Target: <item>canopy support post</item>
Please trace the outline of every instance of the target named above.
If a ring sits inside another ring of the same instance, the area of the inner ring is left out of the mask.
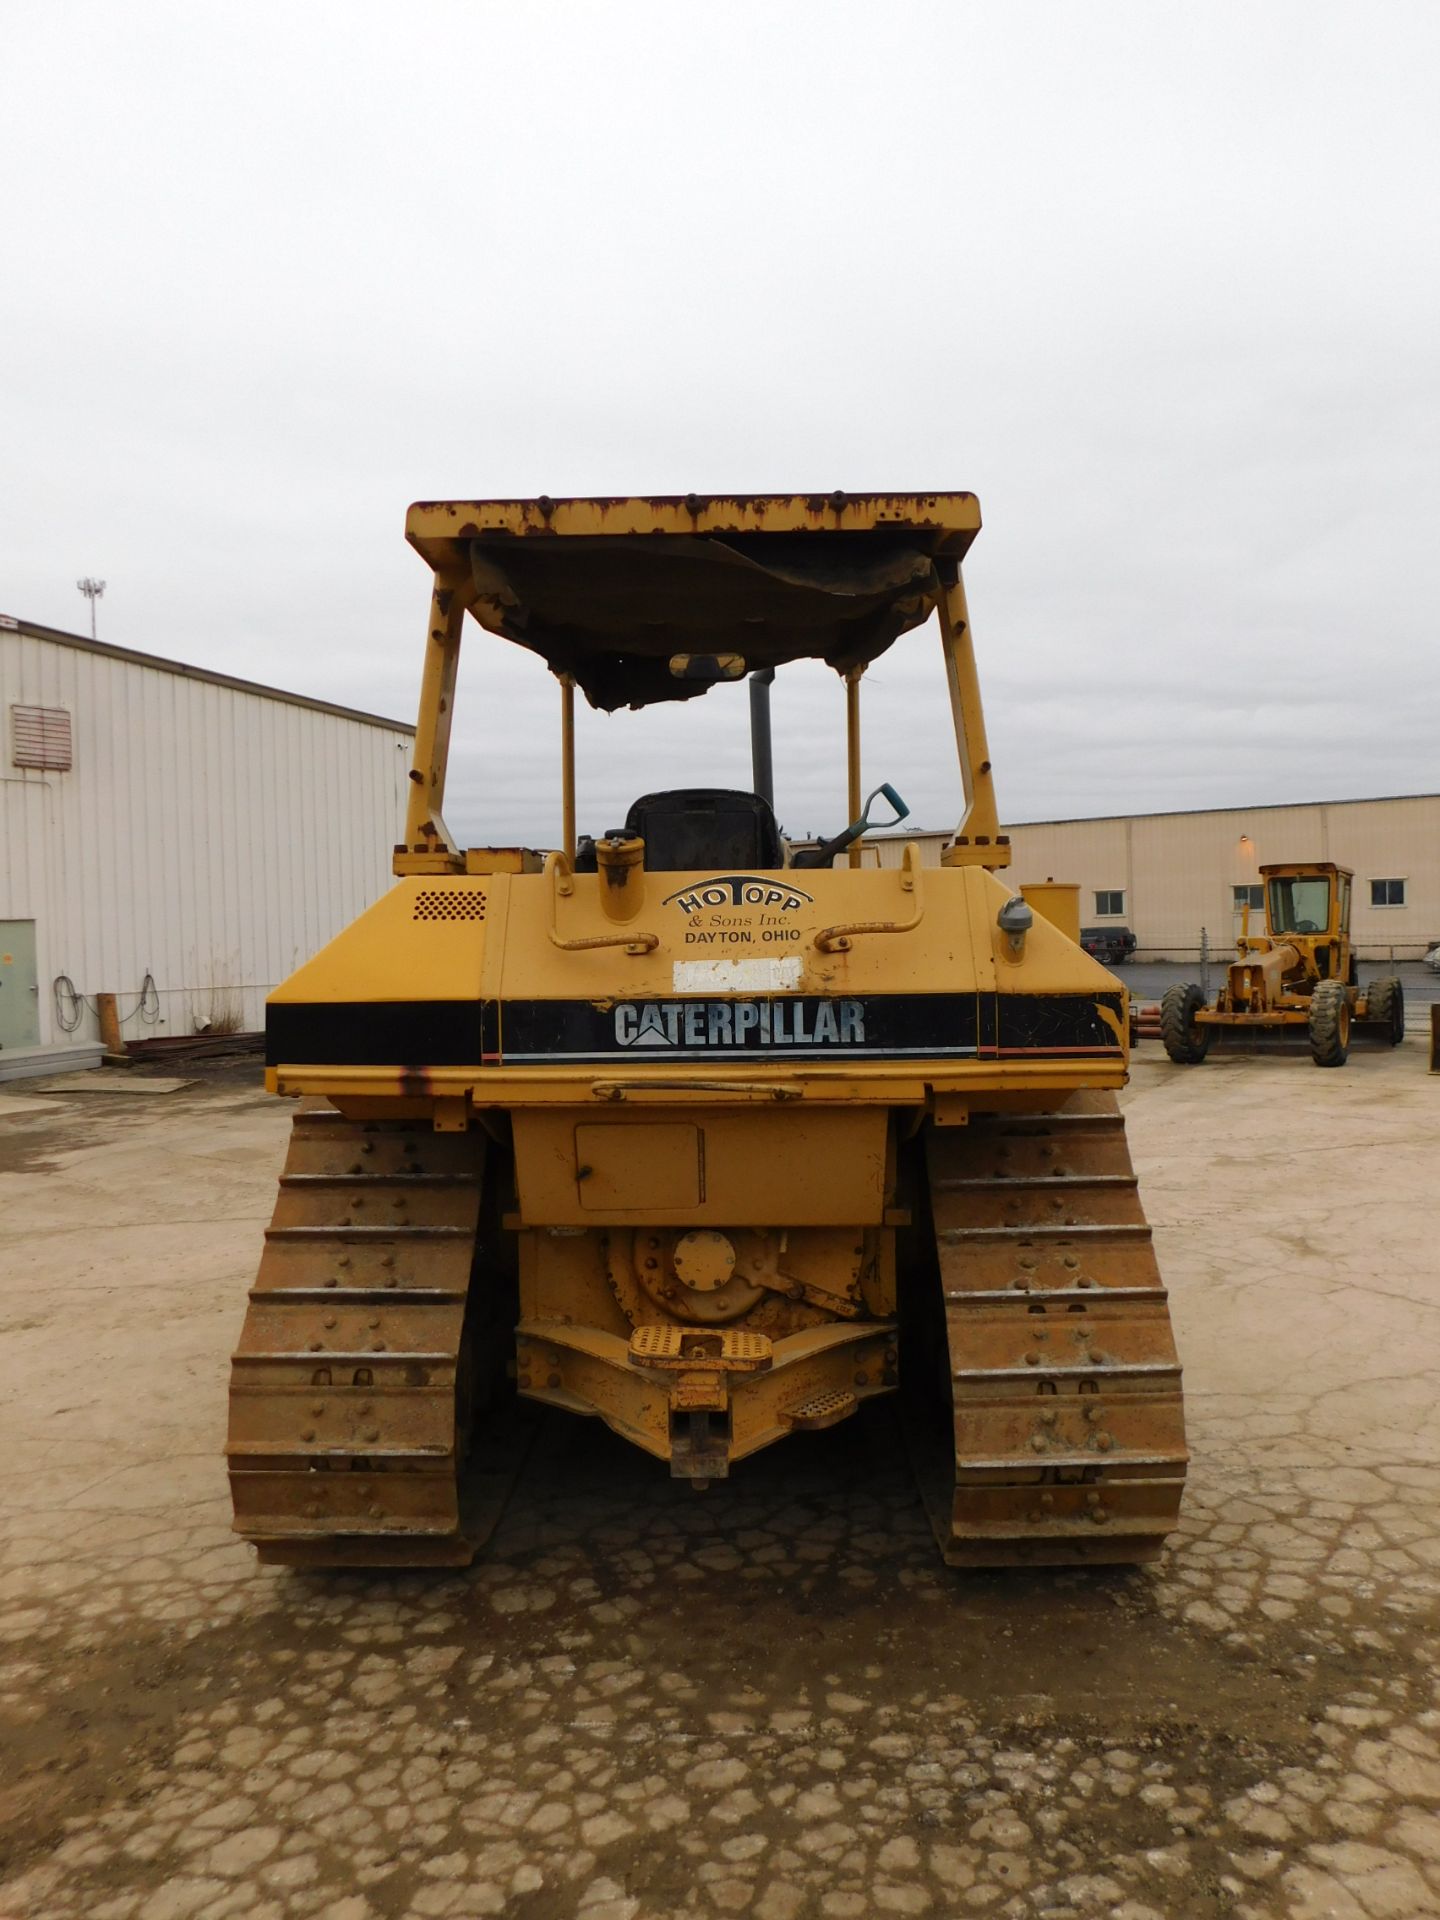
[[[456,866],[462,863],[442,816],[461,632],[466,606],[456,578],[437,574],[432,597],[407,811],[405,854],[447,855]]]
[[[999,833],[997,810],[967,602],[960,567],[954,561],[940,563],[942,589],[938,605],[942,640],[958,753],[967,805],[951,844],[941,853],[942,866],[978,864],[992,870],[1010,865],[1011,852],[1008,837]]]

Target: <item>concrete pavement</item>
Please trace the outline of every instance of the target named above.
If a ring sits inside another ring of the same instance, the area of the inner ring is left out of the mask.
[[[1440,1912],[1440,1414],[1440,1298],[1434,1253],[1440,1093],[1416,1039],[1329,1073],[1287,1058],[1223,1059],[1179,1070],[1148,1048],[1126,1106],[1185,1364],[1194,1460],[1181,1536],[1159,1566],[1130,1572],[954,1575],[938,1563],[889,1411],[772,1450],[702,1497],[589,1423],[546,1426],[492,1548],[464,1575],[323,1577],[262,1568],[229,1533],[222,1447],[226,1366],[270,1206],[290,1111],[241,1085],[124,1102],[58,1098],[0,1118],[0,1915],[48,1920],[516,1915],[614,1920],[741,1914],[772,1920],[908,1914],[1212,1916],[1414,1920]]]

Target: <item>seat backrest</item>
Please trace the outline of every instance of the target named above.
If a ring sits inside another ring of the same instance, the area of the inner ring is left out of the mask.
[[[752,792],[718,789],[681,789],[644,795],[631,806],[624,831],[645,841],[644,867],[649,871],[684,871],[707,867],[775,869],[784,866],[784,846],[772,809],[766,801]]]

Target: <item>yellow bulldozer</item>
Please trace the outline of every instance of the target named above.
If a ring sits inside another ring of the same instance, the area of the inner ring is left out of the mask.
[[[1327,862],[1262,865],[1260,871],[1264,894],[1265,932],[1251,937],[1247,906],[1236,959],[1212,1008],[1197,984],[1177,984],[1166,991],[1161,1004],[1161,1037],[1170,1059],[1181,1065],[1202,1063],[1216,1035],[1297,1034],[1304,1030],[1315,1065],[1333,1068],[1347,1063],[1353,1028],[1362,1027],[1385,1044],[1398,1045],[1404,1034],[1403,982],[1395,977],[1380,978],[1361,988],[1349,930],[1353,871]]]
[[[453,501],[412,506],[406,536],[434,574],[408,816],[390,891],[270,996],[267,1087],[301,1104],[233,1369],[228,1448],[236,1527],[267,1560],[304,1566],[466,1564],[489,1533],[508,1489],[516,1398],[603,1423],[700,1490],[764,1447],[844,1421],[877,1396],[902,1393],[945,1559],[962,1566],[1147,1560],[1176,1522],[1186,1464],[1179,1361],[1116,1098],[1128,1071],[1127,996],[1114,978],[1007,881],[961,566],[981,524],[974,495],[834,495]],[[442,814],[459,648],[465,618],[541,656],[556,678],[561,846],[542,857],[518,846],[458,846]],[[861,692],[865,668],[936,616],[965,812],[936,869],[909,843],[896,871],[861,866],[860,839],[881,809],[904,815],[893,787],[862,797]],[[577,831],[575,691],[604,711],[695,698],[749,681],[756,790],[645,791],[617,826]],[[782,836],[769,794],[767,685],[777,669],[822,660],[840,677],[833,779],[845,824],[803,851]]]

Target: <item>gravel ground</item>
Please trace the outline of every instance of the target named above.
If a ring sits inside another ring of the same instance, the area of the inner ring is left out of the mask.
[[[486,1557],[462,1575],[315,1576],[261,1568],[229,1532],[220,1450],[226,1373],[290,1115],[241,1083],[146,1099],[20,1101],[0,1126],[0,1913],[7,1920],[271,1920],[503,1914],[538,1920],[750,1915],[756,1920],[856,1920],[876,1914],[1404,1919],[1440,1914],[1440,1429],[1434,1385],[1440,1335],[1431,1251],[1440,1090],[1412,1040],[1328,1074],[1281,1059],[1223,1060],[1192,1071],[1145,1058],[1127,1101],[1131,1134],[1186,1359],[1193,1463],[1181,1535],[1156,1567],[1124,1572],[958,1575],[938,1563],[889,1409],[770,1451],[701,1497],[594,1425],[550,1417]]]

